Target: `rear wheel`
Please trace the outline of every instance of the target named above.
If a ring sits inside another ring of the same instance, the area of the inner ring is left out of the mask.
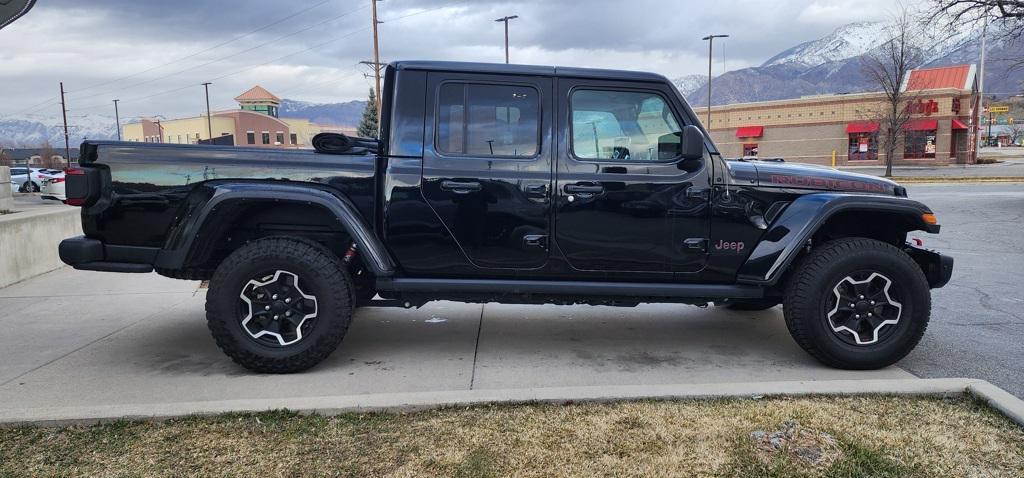
[[[34,193],[40,191],[40,186],[32,181],[26,181],[20,188],[19,192],[27,192]]]
[[[797,267],[789,281],[785,294],[784,311],[787,326],[796,342],[807,352],[825,364],[843,369],[874,369],[891,365],[906,356],[917,344],[925,332],[930,316],[930,291],[926,278],[918,265],[904,252],[884,242],[863,238],[846,238],[827,243],[811,252]]]
[[[289,373],[303,371],[317,364],[335,350],[345,334],[351,319],[352,305],[351,280],[337,256],[318,243],[297,238],[275,237],[252,241],[233,252],[218,267],[210,283],[206,303],[208,325],[219,347],[237,363],[251,370],[269,373]]]

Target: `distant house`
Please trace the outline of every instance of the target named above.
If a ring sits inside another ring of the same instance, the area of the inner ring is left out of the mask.
[[[23,164],[27,163],[34,166],[44,164],[42,156],[43,153],[41,148],[15,148],[13,149],[2,149],[3,154],[7,159],[12,161],[16,164]],[[52,159],[59,164],[67,164],[68,162],[64,156],[64,149],[52,149]],[[78,160],[79,153],[78,149],[73,148],[71,151],[71,161],[74,162]]]

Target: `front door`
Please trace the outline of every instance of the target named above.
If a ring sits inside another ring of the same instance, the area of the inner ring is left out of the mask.
[[[422,174],[422,195],[472,264],[479,268],[515,270],[540,268],[547,264],[550,226],[550,200],[552,175],[551,118],[552,78],[519,77],[442,73],[431,73],[428,77],[427,123]]]
[[[710,189],[709,158],[681,160],[679,147],[680,135],[685,118],[671,100],[676,93],[661,84],[631,83],[627,85],[593,80],[560,79],[558,83],[560,131],[566,131],[559,146],[556,173],[556,244],[572,268],[587,271],[617,272],[614,278],[628,278],[628,272],[667,278],[702,270],[705,263],[710,214],[708,197]]]

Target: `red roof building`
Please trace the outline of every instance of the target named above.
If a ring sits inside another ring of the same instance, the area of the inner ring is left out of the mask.
[[[975,65],[959,65],[930,68],[913,69],[903,81],[902,91],[916,91],[952,88],[963,90],[971,90],[974,84],[975,74]]]

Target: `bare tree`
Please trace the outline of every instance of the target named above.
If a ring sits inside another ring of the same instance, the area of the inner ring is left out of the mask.
[[[996,36],[1008,39],[1013,39],[1024,36],[1024,0],[930,0],[930,14],[927,20],[931,23],[941,24],[949,28],[953,28],[966,23],[977,23],[988,17],[995,25]]]
[[[13,162],[5,150],[1,145],[0,147],[0,166],[12,166]]]
[[[48,141],[42,144],[39,149],[40,161],[40,167],[48,169],[60,169],[64,167],[63,161],[55,158],[58,154]]]
[[[1009,144],[1014,145],[1018,144],[1024,137],[1024,123],[1020,122],[1009,123],[1006,130],[1009,137]]]
[[[863,57],[861,66],[863,74],[873,85],[884,93],[883,106],[877,111],[873,112],[875,120],[879,122],[882,148],[885,154],[886,168],[885,177],[891,176],[893,163],[897,148],[904,136],[905,129],[911,118],[911,109],[907,106],[916,94],[903,88],[903,82],[910,72],[922,64],[924,55],[920,45],[920,34],[915,25],[908,10],[904,9],[895,16],[886,31],[887,39],[878,47]]]

